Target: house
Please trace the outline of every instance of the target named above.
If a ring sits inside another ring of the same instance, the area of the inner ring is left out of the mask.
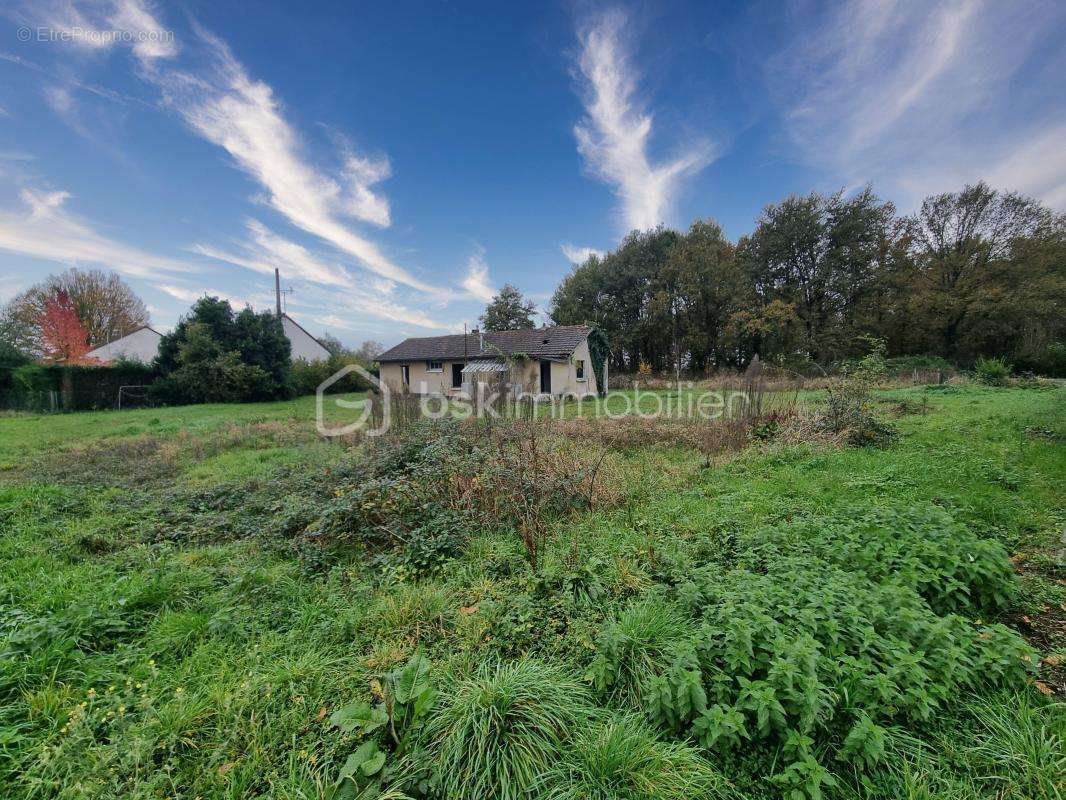
[[[149,363],[156,357],[162,335],[148,326],[143,326],[125,336],[89,351],[85,356],[106,364],[122,358]],[[302,359],[309,361],[323,361],[329,359],[330,353],[323,345],[288,315],[283,313],[281,317],[283,330],[291,345],[291,356],[293,360]]]
[[[330,352],[316,339],[286,313],[282,313],[281,318],[284,332],[291,345],[291,356],[293,360],[302,359],[310,362],[327,360],[330,356]]]
[[[498,381],[505,384],[515,393],[581,396],[600,393],[590,354],[590,335],[603,336],[589,326],[558,326],[511,331],[487,332],[429,337],[409,338],[377,357],[381,379],[392,391],[444,395],[472,394],[473,384]],[[603,365],[603,381],[607,382],[607,361]]]
[[[138,328],[129,334],[93,349],[86,353],[85,358],[105,363],[110,363],[120,359],[149,363],[155,358],[162,335],[149,326],[145,325]]]

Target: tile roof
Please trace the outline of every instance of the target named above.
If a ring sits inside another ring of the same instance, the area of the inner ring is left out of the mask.
[[[484,349],[480,343],[480,334],[452,335],[429,337],[409,338],[378,356],[376,360],[382,362],[429,360],[459,360],[479,358],[498,358],[501,352],[507,356],[521,353],[534,358],[555,359],[569,358],[578,345],[585,340],[592,329],[587,326],[562,326],[484,333]]]

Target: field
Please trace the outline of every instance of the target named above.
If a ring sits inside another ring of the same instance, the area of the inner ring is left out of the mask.
[[[607,431],[567,422],[483,429],[451,423],[419,425],[385,442],[332,441],[315,434],[313,397],[285,403],[0,418],[0,796],[14,798],[468,797],[473,798],[1060,798],[1066,791],[1066,543],[1066,389],[953,386],[880,389],[874,404],[897,434],[878,448],[784,434],[776,422],[725,435],[654,435],[652,422]]]

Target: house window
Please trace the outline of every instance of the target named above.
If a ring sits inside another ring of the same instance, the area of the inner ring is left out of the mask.
[[[442,372],[443,368],[443,361],[436,361],[430,360],[425,363],[427,363],[427,372]]]
[[[575,362],[575,368],[576,378],[579,382],[585,380],[585,362],[581,359],[576,359]]]

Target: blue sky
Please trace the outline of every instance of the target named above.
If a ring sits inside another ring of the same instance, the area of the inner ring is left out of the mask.
[[[851,190],[867,183],[908,212],[926,195],[982,178],[1066,210],[1066,3],[1033,1],[677,3],[627,4],[186,2],[35,0],[0,8],[0,302],[48,274],[72,265],[119,270],[149,305],[154,324],[165,329],[204,291],[263,308],[272,306],[273,267],[282,268],[289,312],[314,333],[329,332],[350,343],[447,332],[475,322],[492,290],[510,281],[546,308],[554,286],[590,250],[610,250],[633,227],[686,226],[697,216],[717,219],[733,239],[751,230],[761,208],[794,192]]]

